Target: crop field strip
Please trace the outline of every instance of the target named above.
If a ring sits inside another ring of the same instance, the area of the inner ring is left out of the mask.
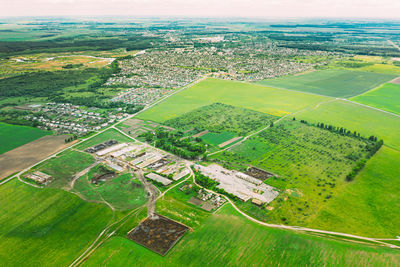
[[[350,99],[351,100],[363,104],[390,112],[400,115],[400,84],[388,83],[369,91],[365,93]]]
[[[26,126],[13,125],[0,122],[0,154],[4,153],[25,144],[35,140],[46,135],[52,134],[51,133],[37,128]]]
[[[264,85],[278,88],[289,89],[297,91],[302,91],[322,95],[346,98],[361,94],[395,78],[398,75],[385,74],[381,74],[369,72],[342,70],[330,70],[316,71],[300,75],[266,80],[257,83]]]
[[[277,89],[259,85],[211,78],[209,78],[172,96],[161,103],[139,114],[137,118],[159,122],[164,122],[167,120],[172,119],[203,106],[219,103],[240,107],[273,115],[280,116],[303,109],[310,106],[314,106],[321,102],[331,99],[330,97],[321,96],[286,90]]]

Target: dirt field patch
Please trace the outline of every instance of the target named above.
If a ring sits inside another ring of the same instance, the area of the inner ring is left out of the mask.
[[[138,226],[130,232],[128,233],[127,238],[128,238],[145,247],[163,256],[174,246],[185,233],[189,228],[182,224],[176,222],[166,217],[154,213],[154,218],[148,218],[144,221]]]
[[[393,80],[389,82],[395,84],[400,84],[400,77],[396,78]]]
[[[73,144],[72,142],[67,144],[63,141],[69,136],[64,135],[60,136],[45,136],[34,141],[24,145],[0,155],[0,180],[5,178],[28,167],[65,148]]]
[[[194,138],[200,137],[207,134],[207,133],[210,131],[207,130],[203,131],[192,136]]]
[[[222,148],[228,145],[233,143],[234,142],[242,138],[241,136],[239,137],[235,137],[222,143],[217,146],[221,148]]]

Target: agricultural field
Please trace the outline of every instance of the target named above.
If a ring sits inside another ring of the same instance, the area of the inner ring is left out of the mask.
[[[228,151],[210,156],[211,161],[213,159],[227,167],[245,171],[248,164],[275,173],[278,177],[269,178],[264,182],[280,190],[280,195],[264,209],[254,210],[246,210],[259,219],[282,224],[297,225],[307,225],[316,215],[321,208],[326,205],[350,183],[345,180],[347,176],[359,162],[367,158],[374,143],[366,139],[351,135],[344,135],[304,123],[290,120],[283,120],[267,130],[253,137]],[[250,207],[242,205],[243,209]]]
[[[352,266],[356,265],[367,266],[394,266],[400,264],[400,253],[395,250],[380,248],[373,248],[364,244],[353,244],[346,242],[297,233],[278,229],[267,228],[247,220],[238,214],[230,205],[226,205],[215,214],[206,219],[204,223],[194,231],[185,235],[183,239],[164,257],[157,254],[123,237],[113,237],[101,247],[85,262],[84,266],[98,266],[102,264],[109,266],[139,266],[143,265],[150,266],[204,266],[208,265],[219,266],[244,265],[261,266],[318,266],[325,265],[329,266],[340,265]]]
[[[187,202],[191,197],[193,195],[188,195],[184,193],[177,188],[175,188],[169,191],[168,191],[166,195],[157,202],[156,208],[156,212],[167,217],[177,221],[181,223],[194,229],[196,229],[201,226],[211,213],[197,207]]]
[[[321,102],[327,101],[331,98],[291,91],[282,90],[254,84],[216,79],[209,78],[183,91],[168,98],[168,99],[138,115],[140,119],[162,122],[169,120],[206,105],[210,105],[214,103],[221,103],[253,110],[277,116],[280,116],[303,109],[307,107],[312,107]]]
[[[400,84],[387,83],[375,89],[369,91],[361,95],[351,98],[351,100],[356,102],[381,109],[390,112],[395,113],[400,115]]]
[[[71,145],[71,143],[65,143],[65,139],[71,137],[66,135],[60,135],[56,136],[52,135],[47,135],[45,136],[21,146],[18,147],[10,151],[0,154],[0,180],[10,175],[18,172],[25,169],[32,165],[45,159],[51,155]]]
[[[103,183],[95,185],[90,182],[90,176],[93,175],[93,170],[97,167],[94,167],[88,174],[79,178],[74,185],[73,191],[79,193],[86,201],[102,202],[106,201],[117,210],[127,210],[136,208],[143,205],[147,202],[147,194],[143,186],[136,178],[132,178],[131,174],[127,173],[119,175],[108,180]]]
[[[195,129],[199,132],[206,130],[216,133],[227,132],[232,132],[238,135],[246,135],[261,128],[268,126],[272,121],[277,119],[277,117],[263,113],[247,109],[219,103],[215,103],[210,105],[198,108],[173,119],[168,120],[164,122],[165,125],[184,131]]]
[[[85,202],[78,197],[62,190],[52,188],[38,189],[24,184],[15,179],[0,187],[0,227],[1,231],[0,238],[0,257],[2,264],[9,266],[39,265],[44,266],[68,266],[79,254],[83,252],[112,219],[112,213],[110,209],[103,205]]]
[[[47,174],[53,176],[53,181],[47,186],[57,188],[65,188],[72,179],[74,174],[85,169],[95,162],[94,158],[89,154],[73,150],[68,150],[38,165],[33,168],[34,171],[38,170]]]
[[[337,231],[372,237],[381,237],[393,238],[399,235],[400,223],[400,217],[399,213],[400,205],[400,197],[398,193],[400,189],[400,152],[396,150],[383,146],[374,157],[369,160],[364,168],[353,182],[336,195],[336,197],[326,205],[309,225],[310,227]]]
[[[236,134],[231,132],[223,131],[224,132],[216,133],[210,133],[210,132],[202,136],[201,137],[201,138],[205,143],[217,146],[229,140],[230,140],[236,136]]]
[[[0,154],[4,153],[15,148],[40,138],[41,137],[51,134],[51,132],[45,131],[37,128],[25,126],[13,125],[0,122]]]
[[[336,97],[348,98],[360,94],[376,87],[395,78],[398,75],[376,73],[360,71],[354,71],[337,69],[335,70],[328,70],[316,71],[300,75],[297,75],[261,81],[260,84],[272,87],[288,89],[297,91],[301,91],[315,94]]]
[[[322,122],[347,128],[351,131],[356,131],[361,133],[365,136],[373,135],[383,140],[386,145],[399,150],[400,148],[400,136],[398,133],[400,130],[400,118],[374,109],[358,105],[359,104],[341,100],[331,102],[322,104],[315,108],[306,110],[295,115],[297,119],[303,119],[313,123]]]

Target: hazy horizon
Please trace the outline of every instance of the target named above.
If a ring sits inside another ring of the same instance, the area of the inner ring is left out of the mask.
[[[157,0],[147,0],[141,1],[133,0],[22,0],[0,0],[1,5],[6,7],[0,10],[0,17],[27,16],[133,16],[149,17],[153,16],[166,17],[220,17],[225,18],[229,17],[244,18],[336,18],[385,19],[399,19],[400,1],[390,0],[382,0],[378,3],[374,0],[355,0],[351,1],[341,0],[306,0],[301,2],[294,0],[274,0],[266,2],[259,0],[240,1],[236,0],[217,1],[211,0],[198,1],[188,0],[171,0],[167,1]]]

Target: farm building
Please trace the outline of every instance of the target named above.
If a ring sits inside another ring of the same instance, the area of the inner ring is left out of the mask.
[[[165,186],[170,185],[172,181],[164,177],[154,173],[150,173],[146,175],[147,176],[145,177],[150,179],[161,183]]]
[[[52,176],[49,175],[39,171],[36,171],[32,173],[25,176],[25,178],[27,178],[36,182],[40,184],[46,184],[50,181],[52,180]]]

